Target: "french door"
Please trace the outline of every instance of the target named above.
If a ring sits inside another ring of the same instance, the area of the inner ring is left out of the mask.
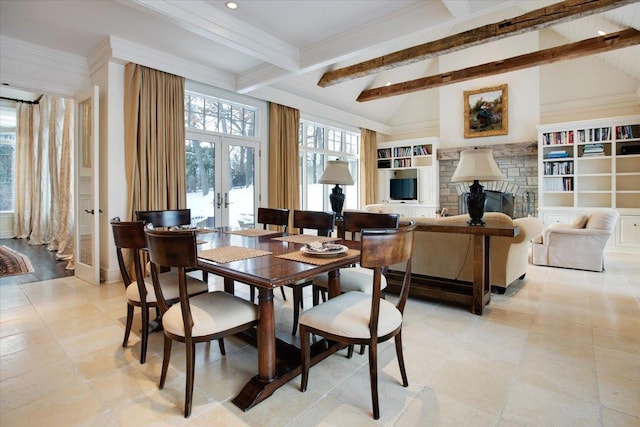
[[[187,206],[191,210],[192,222],[199,226],[215,227],[222,226],[238,226],[251,229],[255,222],[256,208],[258,204],[259,186],[255,177],[260,177],[259,168],[259,142],[240,138],[202,134],[195,132],[187,132],[186,146]]]
[[[99,284],[100,280],[99,225],[99,187],[98,112],[98,86],[93,86],[75,96],[76,112],[75,183],[75,210],[74,214],[76,226],[75,233],[75,276],[93,284]]]

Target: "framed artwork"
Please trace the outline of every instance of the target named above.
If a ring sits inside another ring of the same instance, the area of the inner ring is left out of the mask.
[[[482,137],[508,134],[508,97],[507,84],[468,91],[464,91],[464,137],[469,138]]]

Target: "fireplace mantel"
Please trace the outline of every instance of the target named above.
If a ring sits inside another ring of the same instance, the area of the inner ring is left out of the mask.
[[[441,149],[437,149],[437,156],[438,160],[455,160],[459,159],[461,150],[462,151],[476,147],[482,149],[491,149],[495,158],[502,157],[506,157],[526,155],[537,155],[537,141],[531,142],[513,143],[505,144],[483,145],[476,145],[470,144],[465,147],[460,147]]]

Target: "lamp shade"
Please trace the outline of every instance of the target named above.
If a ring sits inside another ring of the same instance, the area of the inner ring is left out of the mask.
[[[347,161],[334,160],[332,161],[328,161],[327,166],[318,182],[318,183],[323,184],[352,185],[355,184],[349,170]]]
[[[502,179],[502,174],[495,161],[492,155],[492,151],[488,149],[479,149],[466,150],[460,153],[460,160],[451,180],[452,182],[475,181],[473,180],[486,181],[493,181]]]

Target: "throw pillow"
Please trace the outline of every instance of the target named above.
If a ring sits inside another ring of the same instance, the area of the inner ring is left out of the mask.
[[[596,211],[591,214],[587,223],[586,228],[591,229],[613,230],[614,229],[618,214],[615,210],[608,209],[604,209],[606,210]]]
[[[588,218],[588,216],[584,214],[579,214],[576,218],[571,224],[571,228],[578,229],[580,229],[585,228]]]

